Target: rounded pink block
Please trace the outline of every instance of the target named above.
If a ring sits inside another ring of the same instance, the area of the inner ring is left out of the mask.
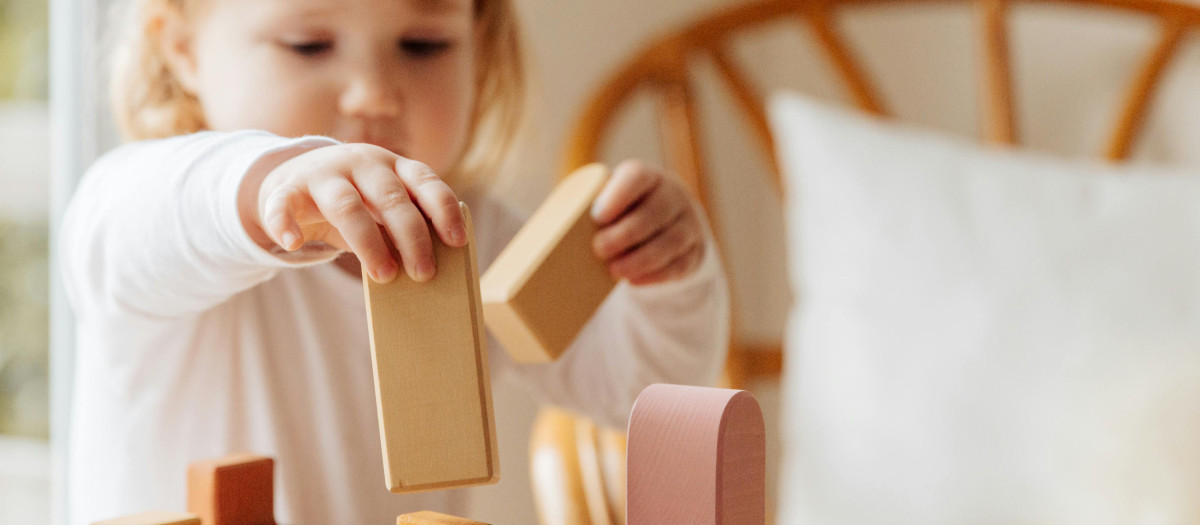
[[[753,395],[745,391],[687,386],[656,384],[645,389],[635,402],[628,429],[628,466],[627,525],[763,525],[765,521],[765,430],[761,410]]]

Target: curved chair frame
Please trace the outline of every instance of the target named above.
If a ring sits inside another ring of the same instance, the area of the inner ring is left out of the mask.
[[[761,0],[721,11],[658,38],[618,69],[588,102],[568,142],[563,173],[600,159],[616,116],[639,92],[650,91],[659,101],[661,134],[668,167],[678,173],[697,195],[711,220],[718,216],[709,195],[694,88],[688,66],[695,57],[709,57],[770,164],[772,181],[781,198],[783,191],[762,95],[732,56],[730,42],[733,37],[772,22],[789,19],[810,30],[855,104],[866,112],[887,117],[889,111],[868,73],[863,69],[833,19],[838,7],[911,2],[947,2],[952,0]],[[973,0],[980,23],[982,63],[980,94],[983,110],[983,139],[991,144],[1014,145],[1019,144],[1008,42],[1008,10],[1014,2],[1066,4],[1152,17],[1159,22],[1161,35],[1132,78],[1110,138],[1100,154],[1113,162],[1127,158],[1137,139],[1163,75],[1184,39],[1200,29],[1200,7],[1167,0]],[[552,408],[540,413],[531,444],[535,493],[542,525],[604,525],[624,523],[624,436],[620,432],[596,428],[592,423]],[[755,379],[778,379],[782,366],[781,341],[763,345],[742,344],[735,325],[726,375],[732,388],[742,388]],[[548,476],[542,476],[540,465],[551,465]],[[717,244],[725,244],[718,229]]]
[[[598,159],[616,115],[639,91],[651,90],[660,102],[663,145],[668,165],[690,185],[712,219],[715,215],[714,205],[707,193],[707,176],[702,152],[693,82],[689,74],[689,61],[698,56],[710,57],[722,82],[731,92],[740,115],[749,121],[757,142],[769,161],[774,185],[782,197],[782,187],[761,93],[731,56],[730,38],[777,20],[791,19],[810,30],[859,109],[886,117],[889,112],[868,73],[864,71],[832,18],[841,6],[946,1],[950,0],[767,0],[727,9],[659,38],[623,66],[593,95],[575,126],[567,147],[563,174]],[[981,22],[983,66],[980,96],[984,107],[984,139],[993,144],[1018,145],[1008,41],[1008,10],[1013,1],[1069,4],[1126,11],[1156,18],[1161,26],[1161,36],[1130,83],[1120,115],[1102,155],[1113,161],[1126,159],[1135,143],[1162,76],[1185,38],[1200,28],[1200,7],[1164,0],[974,0]],[[727,372],[732,387],[741,388],[756,377],[776,378],[781,370],[781,341],[759,346],[742,344],[735,325]],[[717,244],[724,243],[718,230]]]

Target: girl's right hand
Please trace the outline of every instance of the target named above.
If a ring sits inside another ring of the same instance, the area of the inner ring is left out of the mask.
[[[397,155],[381,147],[368,144],[341,144],[310,150],[281,163],[267,174],[258,189],[256,224],[274,243],[289,251],[299,249],[305,242],[320,241],[354,253],[376,282],[388,282],[396,277],[399,267],[383,236],[389,236],[408,275],[418,282],[432,279],[436,270],[427,216],[443,243],[458,248],[467,242],[465,221],[455,193],[426,165]]]

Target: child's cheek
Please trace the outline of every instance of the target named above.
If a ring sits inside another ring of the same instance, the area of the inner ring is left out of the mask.
[[[414,90],[414,94],[423,100],[413,100],[406,104],[411,129],[408,136],[413,138],[414,144],[413,152],[417,159],[430,165],[437,172],[444,173],[454,165],[469,146],[467,142],[471,131],[471,118],[475,99],[473,75],[457,72],[452,75],[446,75],[440,82],[432,82],[418,90]]]

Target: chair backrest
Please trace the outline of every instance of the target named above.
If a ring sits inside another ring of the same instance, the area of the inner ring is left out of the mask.
[[[709,191],[713,184],[705,163],[693,65],[698,57],[708,58],[770,165],[771,182],[781,197],[783,191],[762,94],[733,54],[730,43],[736,37],[774,23],[790,21],[810,31],[850,99],[863,111],[887,117],[890,109],[835,22],[837,11],[843,7],[951,2],[947,0],[763,0],[723,10],[668,33],[643,48],[613,74],[587,103],[567,144],[563,174],[602,158],[620,113],[639,94],[649,92],[657,99],[662,145],[668,167],[680,175],[694,191],[715,225],[717,217]],[[1160,29],[1158,39],[1130,81],[1101,156],[1115,162],[1129,157],[1162,78],[1185,38],[1200,31],[1200,7],[1164,0],[970,0],[980,22],[982,137],[989,144],[1019,145],[1008,35],[1011,4],[1064,4],[1130,14],[1156,21]],[[619,433],[597,429],[592,423],[549,408],[539,415],[531,445],[535,495],[543,525],[595,525],[624,524],[623,473],[612,465],[623,463],[624,445]],[[730,387],[743,388],[756,378],[778,379],[782,366],[782,341],[759,344],[743,342],[736,321],[726,373]],[[716,228],[717,243],[725,246],[720,227]]]
[[[695,79],[690,69],[696,57],[707,57],[732,96],[740,114],[749,124],[755,140],[770,163],[773,186],[783,194],[762,95],[731,52],[732,38],[779,21],[793,21],[810,31],[852,100],[862,110],[885,117],[889,114],[888,107],[833,20],[839,8],[851,6],[930,3],[936,0],[766,0],[723,10],[663,36],[639,52],[606,81],[586,105],[567,144],[563,174],[599,159],[614,126],[614,118],[637,94],[649,90],[659,101],[662,142],[667,166],[685,179],[715,221],[713,201],[708,194],[711,183],[705,163],[695,90]],[[1196,33],[1200,23],[1200,7],[1163,0],[1018,0],[1023,3],[1057,3],[1119,11],[1157,20],[1162,30],[1159,39],[1131,81],[1117,119],[1102,155],[1109,160],[1124,160],[1135,143],[1164,72],[1186,36]],[[982,78],[980,85],[983,114],[983,138],[989,143],[1009,145],[1019,144],[1008,41],[1009,8],[1015,0],[973,0],[981,23]],[[743,342],[736,322],[727,373],[731,385],[738,389],[756,377],[778,377],[782,361],[780,341],[754,345]],[[718,244],[724,245],[720,227],[716,230]]]

